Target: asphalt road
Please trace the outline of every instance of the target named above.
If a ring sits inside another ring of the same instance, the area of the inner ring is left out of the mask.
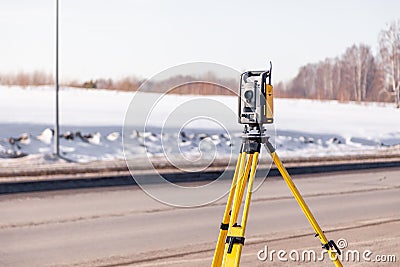
[[[139,187],[127,187],[60,191],[6,195],[0,196],[0,266],[157,266],[195,266],[196,257],[198,266],[209,265],[224,207],[225,198],[200,208],[176,208],[162,204],[145,194]],[[338,239],[342,233],[347,231],[348,236],[356,236],[352,229],[375,227],[373,231],[368,231],[369,240],[374,240],[383,235],[393,235],[392,229],[399,226],[400,216],[400,169],[395,169],[353,172],[294,177],[294,181],[302,193],[322,228],[326,231],[328,238]],[[280,240],[290,248],[296,238],[305,238],[316,250],[320,249],[319,241],[313,237],[311,228],[283,181],[277,177],[268,180],[254,193],[246,236],[245,254],[249,261],[247,266],[256,266],[250,262],[256,261],[256,253],[266,241]],[[229,187],[229,181],[219,186]],[[186,262],[189,255],[192,263]],[[160,185],[156,190],[164,191]]]

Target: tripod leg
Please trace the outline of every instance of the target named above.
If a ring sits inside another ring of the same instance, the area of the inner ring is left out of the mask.
[[[259,153],[260,152],[256,152],[254,155],[253,161],[252,162],[251,171],[249,179],[246,197],[246,199],[243,211],[243,215],[241,224],[244,229],[246,227],[251,198],[252,196],[252,190],[255,176],[258,163]]]
[[[233,197],[232,206],[230,211],[230,215],[229,226],[228,230],[223,241],[222,254],[222,261],[220,266],[228,266],[223,264],[223,260],[226,254],[227,249],[225,244],[228,239],[226,235],[230,235],[233,226],[237,224],[237,219],[242,201],[243,197],[242,189],[245,185],[247,181],[250,167],[250,163],[249,159],[253,157],[251,153],[247,159],[247,152],[242,152],[243,161],[241,161],[241,166],[240,164],[238,178]]]
[[[253,158],[253,154],[249,154],[249,155],[246,162],[245,169],[244,173],[239,178],[237,185],[237,187],[234,198],[232,212],[230,220],[230,225],[233,225],[237,223],[240,208],[243,198],[244,193],[248,179],[252,163]]]
[[[252,192],[253,183],[255,175],[258,162],[258,158],[259,152],[255,152],[253,157],[251,153],[248,161],[246,171],[244,179],[246,180],[248,179],[247,193],[242,216],[241,225],[236,224],[238,223],[230,224],[228,235],[226,242],[228,243],[225,246],[224,257],[222,266],[229,267],[237,267],[239,266],[242,248],[244,244],[244,237],[247,221],[251,198]],[[241,200],[242,201],[245,184],[243,183],[242,193],[239,204],[239,209]],[[232,223],[232,216],[231,221]]]
[[[310,223],[316,233],[316,237],[319,237],[320,241],[323,246],[328,252],[328,254],[336,267],[342,267],[342,265],[336,254],[337,252],[340,256],[340,252],[337,248],[333,240],[328,241],[328,240],[310,210],[300,193],[293,182],[289,174],[278,156],[275,151],[274,147],[268,141],[266,146],[274,162],[282,176],[292,193],[300,207]]]
[[[236,189],[238,179],[242,174],[243,167],[245,163],[246,159],[246,154],[241,151],[238,158],[232,182],[229,193],[228,198],[221,225],[217,243],[212,263],[212,267],[220,267],[222,263],[223,256],[226,238],[229,226],[231,207],[232,209],[232,204]]]

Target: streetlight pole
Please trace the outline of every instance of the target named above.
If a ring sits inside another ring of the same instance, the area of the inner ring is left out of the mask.
[[[59,67],[58,56],[59,52],[58,50],[59,34],[58,29],[59,31],[59,0],[56,0],[56,42],[55,69],[55,88],[56,92],[55,107],[55,119],[54,140],[54,153],[56,156],[60,156],[59,143]]]

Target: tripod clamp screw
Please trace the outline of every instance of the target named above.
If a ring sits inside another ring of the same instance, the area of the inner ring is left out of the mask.
[[[327,242],[329,243],[323,244],[322,248],[325,248],[327,250],[334,249],[337,254],[338,252],[338,255],[341,255],[341,251],[340,250],[335,243],[334,240],[330,240],[330,241]]]
[[[226,241],[226,243],[230,243],[229,244],[227,252],[228,253],[230,254],[232,251],[234,243],[235,244],[240,244],[244,245],[245,238],[244,237],[234,236],[227,236]]]

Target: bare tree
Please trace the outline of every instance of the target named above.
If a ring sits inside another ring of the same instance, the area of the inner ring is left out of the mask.
[[[400,44],[400,20],[396,21],[393,21],[389,24],[387,29],[381,31],[379,38],[380,52],[383,67],[386,73],[386,77],[388,85],[387,90],[393,92],[395,96],[395,103],[397,108],[400,108]]]
[[[328,58],[323,61],[318,63],[316,67],[317,67],[315,81],[317,89],[317,99],[333,99],[333,91],[334,75],[333,71],[334,65],[334,60]]]
[[[343,86],[343,78],[342,63],[340,59],[336,58],[332,61],[334,61],[332,69],[332,76],[333,82],[332,80],[333,94],[333,98],[337,97],[336,98],[338,101],[343,102],[347,100],[350,100],[345,98],[345,90]]]
[[[372,79],[368,76],[373,75],[371,68],[373,67],[374,57],[369,46],[362,44],[358,46],[354,45],[346,50],[346,51],[342,58],[342,67],[345,72],[345,80],[346,84],[345,87],[351,90],[351,95],[353,100],[360,102],[366,100],[367,90],[370,89],[368,82]]]
[[[304,66],[300,68],[299,72],[296,77],[292,80],[289,86],[291,93],[293,97],[307,98],[308,97],[307,92],[306,77],[307,79],[306,72],[306,66]]]

